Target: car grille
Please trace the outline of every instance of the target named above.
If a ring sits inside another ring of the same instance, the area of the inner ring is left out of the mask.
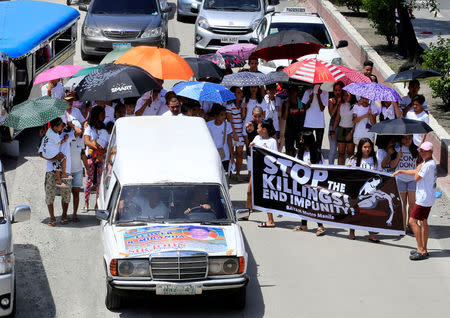
[[[249,28],[231,27],[210,27],[210,31],[217,34],[237,35],[240,35],[247,34],[253,31],[253,30]]]
[[[212,39],[208,44],[208,46],[226,46],[230,44],[228,43],[224,43],[217,39]],[[249,43],[249,41],[243,40],[239,40],[238,43]]]
[[[114,39],[132,39],[136,38],[140,35],[140,31],[122,31],[110,30],[106,30],[102,32],[107,38]]]
[[[150,272],[153,280],[175,281],[190,280],[197,280],[207,278],[208,262],[207,254],[203,252],[191,251],[167,251],[153,254],[150,257]]]

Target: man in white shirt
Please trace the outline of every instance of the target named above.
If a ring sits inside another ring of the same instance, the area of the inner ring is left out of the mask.
[[[147,92],[136,102],[135,113],[136,116],[154,116],[161,115],[169,110],[165,102],[165,98],[161,96],[161,90],[157,89],[153,89],[155,90]]]
[[[181,105],[177,97],[171,97],[167,102],[169,110],[162,115],[163,116],[182,116],[181,111]]]
[[[403,112],[404,116],[405,115],[410,111],[411,111],[413,106],[412,102],[415,96],[417,96],[420,89],[420,82],[417,80],[413,80],[409,82],[408,89],[408,93],[406,96],[402,97],[402,99],[399,104],[400,107]],[[424,99],[423,106],[424,110],[427,111],[427,104],[425,100]]]
[[[437,175],[436,164],[432,157],[433,151],[433,144],[425,140],[418,149],[423,160],[422,164],[418,165],[416,169],[412,170],[398,170],[394,172],[394,175],[401,173],[414,176],[414,180],[417,182],[416,189],[416,200],[409,220],[409,224],[415,236],[417,243],[417,250],[410,251],[410,260],[422,260],[428,258],[427,243],[429,231],[427,220],[432,206],[435,200],[436,182]]]
[[[314,89],[307,89],[303,95],[302,102],[306,110],[305,120],[304,124],[304,128],[311,131],[315,131],[317,145],[321,150],[325,126],[324,110],[328,105],[328,92],[320,90],[320,85],[316,85]]]
[[[64,98],[65,94],[64,88],[60,81],[58,80],[54,80],[50,81],[41,87],[41,90],[42,96],[48,96],[61,99]]]
[[[412,119],[425,122],[425,123],[429,124],[429,116],[424,110],[423,105],[425,101],[425,99],[423,95],[418,95],[413,98],[412,106],[413,104],[413,109],[409,111],[406,115],[407,120],[408,119]],[[416,146],[420,146],[420,144],[424,142],[426,137],[426,134],[414,134],[413,137],[413,141]]]

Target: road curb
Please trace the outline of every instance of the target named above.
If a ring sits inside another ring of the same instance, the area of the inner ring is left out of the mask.
[[[378,78],[381,83],[394,72],[381,57],[329,0],[307,0],[307,1],[323,19],[327,24],[333,38],[337,40],[346,39],[349,44],[346,50],[351,56],[350,58],[343,55],[343,60],[352,67],[359,68],[366,60],[370,60],[374,62],[374,73]],[[427,136],[427,140],[433,143],[434,147],[434,158],[439,162],[441,170],[443,170],[443,176],[438,178],[438,186],[450,201],[450,177],[447,172],[450,166],[450,159],[449,155],[450,147],[450,135],[443,127],[439,125],[438,121],[430,114],[430,125],[433,130],[433,132]],[[407,94],[407,90],[403,84],[393,84],[392,86],[403,96]]]

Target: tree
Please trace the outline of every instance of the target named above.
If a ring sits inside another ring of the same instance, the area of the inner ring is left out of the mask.
[[[395,2],[391,0],[363,0],[362,2],[364,10],[366,10],[368,15],[368,19],[372,21],[372,27],[376,28],[376,33],[385,36],[389,46],[393,46],[395,42],[395,37],[397,34],[395,19]]]

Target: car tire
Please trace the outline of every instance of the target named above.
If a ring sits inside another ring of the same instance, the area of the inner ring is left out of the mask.
[[[84,50],[81,50],[81,57],[83,61],[88,61],[93,58],[92,57],[92,56],[87,54],[82,51]]]
[[[229,299],[229,303],[230,303],[232,308],[237,309],[244,309],[246,305],[246,287],[244,286],[232,291],[230,291]]]
[[[105,304],[107,309],[110,310],[116,310],[120,308],[121,306],[122,301],[122,297],[119,295],[117,293],[111,285],[107,282],[106,283],[106,289],[107,291],[105,299]]]

